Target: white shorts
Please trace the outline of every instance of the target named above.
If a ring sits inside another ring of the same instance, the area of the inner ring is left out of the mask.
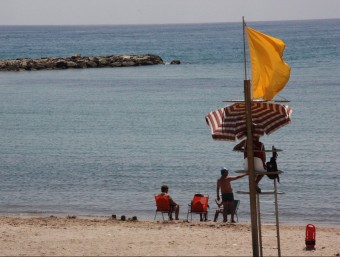
[[[254,165],[255,171],[265,171],[267,170],[263,167],[263,163],[261,159],[257,157],[254,157]],[[245,158],[244,161],[244,170],[247,171],[248,169],[248,158]]]

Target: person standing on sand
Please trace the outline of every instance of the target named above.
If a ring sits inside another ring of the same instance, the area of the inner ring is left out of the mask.
[[[161,194],[164,195],[168,195],[169,197],[169,201],[171,209],[171,210],[175,212],[175,219],[178,220],[179,218],[179,206],[171,197],[168,193],[169,187],[166,185],[162,185],[161,190]],[[172,212],[170,212],[169,215],[169,219],[172,220]]]
[[[221,176],[217,181],[217,199],[219,202],[220,198],[220,191],[221,191],[223,207],[223,222],[227,222],[227,207],[228,205],[230,210],[231,216],[231,222],[235,224],[234,215],[234,198],[233,191],[231,185],[231,181],[233,181],[248,175],[249,174],[245,174],[237,176],[228,176],[229,172],[226,168],[222,168],[221,171]]]

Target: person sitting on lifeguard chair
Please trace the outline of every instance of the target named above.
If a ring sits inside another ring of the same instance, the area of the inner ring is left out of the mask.
[[[265,148],[263,143],[259,141],[259,137],[257,136],[253,136],[253,141],[254,161],[254,165],[255,171],[261,171],[259,172],[267,171],[266,162],[266,157]],[[247,145],[247,140],[243,140],[238,144],[234,146],[233,150],[243,151],[244,153],[244,170],[248,172],[248,166]],[[256,184],[256,191],[261,194],[261,190],[258,185],[264,175],[257,175],[255,180]]]

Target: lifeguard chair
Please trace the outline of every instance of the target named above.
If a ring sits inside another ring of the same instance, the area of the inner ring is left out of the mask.
[[[275,213],[274,211],[275,217],[275,222],[277,242],[278,256],[281,257],[280,239],[279,222],[278,199],[278,195],[283,194],[284,194],[284,192],[280,192],[277,190],[277,186],[278,176],[279,175],[283,173],[284,172],[280,170],[274,171],[256,171],[255,169],[255,174],[258,175],[278,175],[273,179],[273,185],[274,189],[272,190],[260,190],[262,191],[256,193],[257,216],[258,230],[259,240],[259,244],[260,256],[263,256],[262,233],[261,224],[262,226],[261,220],[260,197],[263,196],[274,195]],[[271,150],[265,150],[265,152],[270,152],[274,153],[282,151],[281,149],[277,149],[273,146]],[[248,191],[238,191],[235,193],[242,194],[250,194],[250,192]],[[249,171],[243,170],[239,170],[234,172],[238,173],[246,173]]]

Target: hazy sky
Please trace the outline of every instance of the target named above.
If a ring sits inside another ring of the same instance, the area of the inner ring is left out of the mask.
[[[0,25],[28,25],[103,24],[152,24],[175,23],[195,23],[218,22],[237,22],[242,20],[242,15],[248,21],[288,20],[340,18],[340,0],[0,0]]]

